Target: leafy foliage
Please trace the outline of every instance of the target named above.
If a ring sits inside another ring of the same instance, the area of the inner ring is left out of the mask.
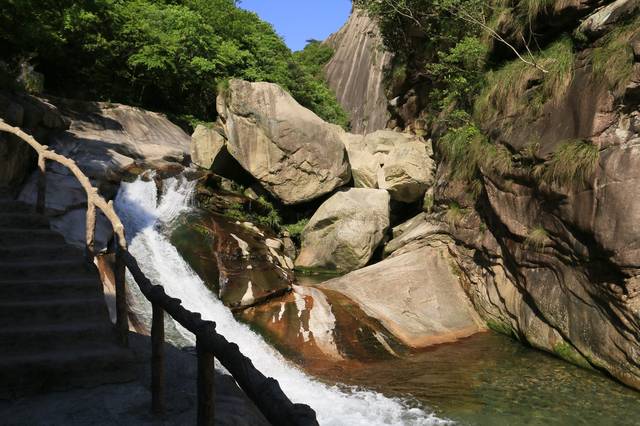
[[[215,118],[215,99],[219,83],[232,77],[255,81],[268,81],[278,83],[288,90],[305,106],[310,107],[323,117],[343,125],[347,121],[332,93],[309,64],[316,48],[300,59],[295,57],[270,25],[261,20],[253,13],[237,8],[235,0],[21,0],[0,2],[0,54],[5,60],[16,64],[28,57],[37,65],[37,70],[45,74],[47,91],[73,97],[117,101],[166,111],[174,115],[191,114],[195,119],[208,120]],[[327,61],[331,52],[323,51],[322,60]]]
[[[309,222],[309,218],[304,218],[295,223],[286,225],[285,224],[282,228],[288,232],[289,232],[291,238],[295,240],[299,241],[303,231]]]

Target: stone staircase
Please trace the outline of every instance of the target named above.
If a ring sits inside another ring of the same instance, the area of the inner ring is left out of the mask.
[[[9,397],[69,388],[127,381],[133,379],[132,358],[130,351],[119,346],[110,321],[97,269],[86,262],[83,251],[68,245],[61,235],[49,229],[48,219],[44,216],[33,213],[33,207],[17,202],[10,197],[7,191],[0,188],[0,397]]]

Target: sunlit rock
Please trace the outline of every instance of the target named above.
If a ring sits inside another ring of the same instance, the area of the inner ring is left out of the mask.
[[[464,292],[460,282],[451,264],[451,258],[445,247],[436,248],[426,247],[378,263],[321,284],[321,288],[339,292],[351,299],[368,315],[379,320],[395,337],[408,346],[418,348],[451,341],[475,334],[483,329],[482,323]]]
[[[389,212],[389,194],[383,190],[355,188],[339,191],[320,206],[303,231],[301,250],[296,262],[296,266],[307,268],[332,269],[342,271],[351,271],[365,266],[371,258],[375,250],[381,242],[390,223]]]

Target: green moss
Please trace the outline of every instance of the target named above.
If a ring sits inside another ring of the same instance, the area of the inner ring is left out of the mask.
[[[281,227],[289,233],[291,238],[299,239],[304,229],[309,222],[309,218],[304,218],[293,224],[284,225]]]
[[[539,69],[520,60],[513,60],[501,68],[487,73],[485,86],[477,98],[474,107],[474,117],[477,122],[487,122],[494,121],[499,118],[516,114],[536,115],[541,112],[542,108],[547,102],[557,100],[565,94],[573,78],[573,65],[574,61],[573,44],[569,37],[563,37],[542,51],[534,55],[535,62],[548,72],[545,73]]]
[[[619,94],[628,83],[633,73],[634,55],[633,50],[630,43],[631,39],[640,33],[640,18],[637,18],[630,23],[624,26],[618,28],[606,35],[592,51],[592,68],[594,81],[604,81],[610,89]]]
[[[505,322],[493,319],[486,320],[487,327],[492,330],[498,333],[514,337],[517,335],[511,326]]]
[[[599,158],[599,150],[597,146],[588,141],[578,140],[569,140],[560,145],[545,164],[541,176],[543,180],[549,184],[556,184],[562,186],[567,186],[579,184],[584,184],[594,174]]]
[[[591,365],[586,358],[581,355],[573,346],[565,342],[557,344],[553,347],[553,351],[556,355],[565,360],[571,363],[587,369],[592,369]]]

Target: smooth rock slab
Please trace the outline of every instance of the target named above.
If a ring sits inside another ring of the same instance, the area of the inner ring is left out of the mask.
[[[282,352],[295,360],[304,364],[305,368],[322,369],[335,363],[349,360],[366,361],[377,361],[394,357],[404,353],[406,349],[376,320],[367,316],[356,304],[341,294],[330,290],[294,285],[292,292],[283,297],[246,309],[240,313],[240,317],[262,333]]]
[[[320,288],[339,292],[356,302],[367,315],[376,319],[399,340],[407,346],[418,348],[452,341],[472,335],[483,330],[482,324],[467,298],[451,265],[452,261],[445,248],[434,248],[426,247],[421,249],[388,259],[376,264],[320,284]]]
[[[228,140],[227,149],[236,160],[272,194],[286,204],[296,204],[311,200],[328,193],[349,182],[351,175],[347,156],[341,136],[344,131],[337,126],[326,123],[314,113],[298,104],[284,89],[273,83],[253,83],[232,79],[226,91],[218,96],[218,111]]]
[[[390,224],[389,201],[389,194],[383,190],[354,188],[338,192],[320,206],[303,231],[302,238],[301,250],[296,262],[296,266],[306,268],[314,268],[335,270],[348,272],[363,267],[368,263],[376,249],[383,239],[384,235]]]

